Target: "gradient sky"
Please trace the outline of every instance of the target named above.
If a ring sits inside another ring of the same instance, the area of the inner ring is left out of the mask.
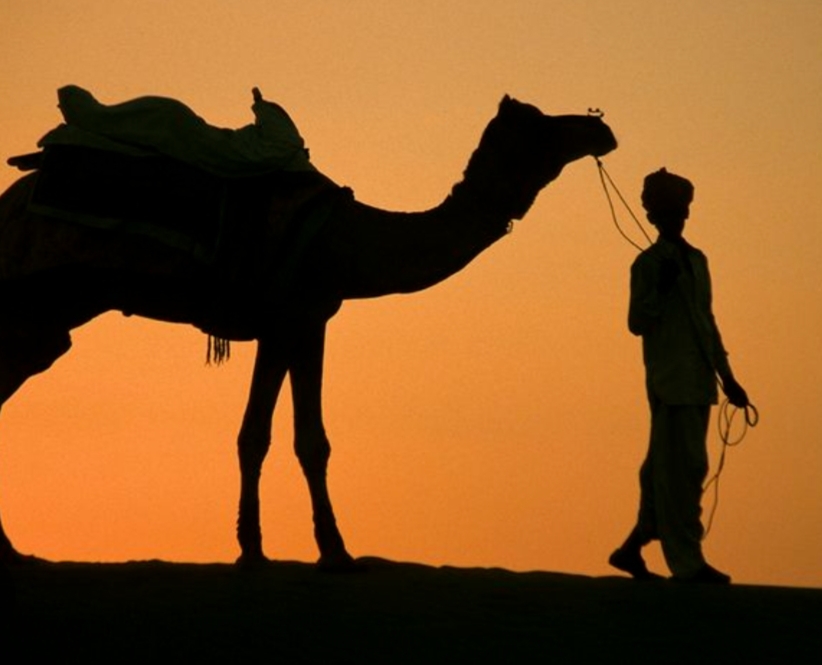
[[[259,0],[219,1],[0,0],[0,151],[3,157],[32,150],[38,138],[59,122],[55,90],[68,82],[87,87],[107,104],[150,93],[178,97],[214,125],[234,127],[249,123],[252,86],[286,106],[306,139],[316,166],[367,203],[398,210],[427,209],[447,196],[505,92],[555,115],[600,107],[621,143],[605,165],[636,211],[643,175],[664,166],[693,180],[697,194],[685,235],[711,259],[717,317],[736,373],[761,412],[761,424],[728,454],[714,526],[704,548],[710,561],[742,583],[822,586],[822,344],[822,180],[822,5],[816,0],[714,2],[492,0]],[[614,230],[593,159],[570,165],[510,234],[454,278],[422,294],[348,303],[329,326],[325,398],[326,422],[333,448],[329,479],[339,521],[351,553],[438,564],[610,574],[605,559],[634,523],[648,424],[640,344],[627,330],[628,270],[636,252]],[[107,314],[74,333],[74,349],[45,374],[33,379],[4,407],[0,424],[0,507],[6,529],[20,550],[55,559],[229,561],[238,554],[234,533],[238,478],[235,445],[253,359],[253,344],[236,344],[228,366],[204,368],[206,338],[194,329]],[[275,438],[262,483],[264,545],[274,559],[315,559],[307,492],[291,448],[290,404],[287,390],[276,413]],[[3,165],[0,186],[7,187],[18,175]],[[720,444],[712,426],[710,444],[714,461]],[[666,570],[656,551],[648,557],[654,569]]]

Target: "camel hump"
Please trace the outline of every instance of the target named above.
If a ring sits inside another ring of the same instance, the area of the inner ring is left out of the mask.
[[[77,145],[130,154],[158,153],[219,176],[234,177],[252,176],[277,171],[313,171],[304,142],[294,122],[282,107],[257,95],[252,107],[256,122],[235,130],[216,127],[207,123],[182,102],[167,97],[147,96],[112,105],[101,104],[90,92],[71,84],[58,90],[59,106],[66,122],[44,136],[37,145]]]

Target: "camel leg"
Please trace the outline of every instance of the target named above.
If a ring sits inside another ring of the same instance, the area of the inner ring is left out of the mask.
[[[243,565],[253,565],[267,561],[263,552],[260,519],[259,484],[262,466],[270,445],[273,414],[277,399],[287,368],[284,353],[270,340],[259,340],[249,398],[238,440],[241,486],[237,532],[241,553],[236,563]]]
[[[12,331],[0,329],[0,408],[25,382],[28,378],[49,368],[55,360],[68,351],[71,345],[71,340],[67,331],[38,330],[34,331],[19,328]],[[20,554],[14,547],[6,534],[0,520],[0,563],[20,563],[34,558]]]
[[[323,570],[346,571],[354,568],[354,561],[347,551],[337,526],[328,490],[326,477],[328,461],[330,456],[330,445],[324,429],[321,403],[323,360],[326,321],[322,321],[303,330],[290,355],[289,370],[294,408],[295,451],[306,478],[312,503],[315,537],[320,553],[319,565]]]
[[[25,381],[7,370],[6,366],[0,366],[0,405],[4,404]],[[0,519],[0,564],[12,563],[17,562],[23,557],[13,546],[6,534]]]

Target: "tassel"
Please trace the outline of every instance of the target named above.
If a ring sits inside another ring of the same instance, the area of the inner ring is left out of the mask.
[[[208,342],[206,365],[214,364],[219,365],[230,359],[230,340],[208,335]]]

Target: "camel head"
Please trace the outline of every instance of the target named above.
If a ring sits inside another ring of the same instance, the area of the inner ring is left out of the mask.
[[[500,103],[498,113],[485,129],[479,146],[473,155],[466,170],[464,183],[487,205],[512,219],[521,219],[532,205],[539,191],[558,176],[566,164],[586,156],[600,157],[615,149],[617,142],[612,132],[599,116],[589,115],[550,116],[542,113],[537,107],[517,101],[506,95]]]

